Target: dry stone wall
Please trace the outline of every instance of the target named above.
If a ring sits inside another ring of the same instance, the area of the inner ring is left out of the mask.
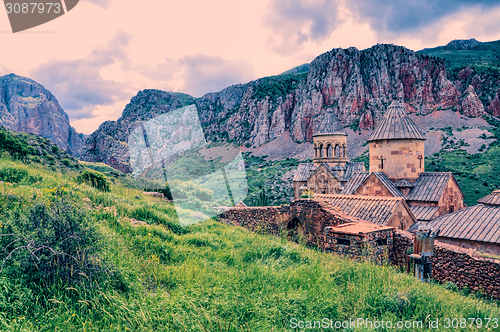
[[[486,258],[475,255],[473,251],[437,241],[436,240],[432,262],[432,278],[442,282],[452,282],[461,288],[467,287],[476,292],[481,292],[491,296],[496,299],[500,299],[500,261]],[[399,266],[406,267],[408,252],[408,248],[413,248],[413,235],[408,232],[397,230],[394,237],[393,248],[391,255],[392,264]]]
[[[242,226],[255,232],[271,234],[277,236],[290,231],[295,230],[303,234],[308,245],[324,248],[324,228],[327,226],[333,226],[350,222],[358,222],[363,221],[357,218],[352,217],[344,213],[339,209],[332,208],[325,203],[311,199],[303,199],[294,202],[289,206],[249,207],[238,208],[237,207],[230,209],[219,216],[219,221],[228,224]]]

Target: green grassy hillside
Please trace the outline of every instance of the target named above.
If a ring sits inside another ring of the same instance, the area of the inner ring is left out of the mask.
[[[460,143],[456,141],[450,136],[446,136],[445,149],[438,152],[431,156],[426,157],[425,162],[426,171],[449,172],[453,172],[465,196],[464,202],[470,206],[477,204],[477,200],[500,188],[500,179],[498,175],[500,172],[500,122],[491,117],[487,119],[494,127],[487,128],[491,135],[484,135],[484,138],[495,138],[488,148],[481,153],[473,154],[472,155],[460,148]]]
[[[395,321],[441,319],[445,317],[499,317],[500,310],[496,304],[471,296],[466,297],[439,285],[425,284],[388,266],[377,266],[369,262],[356,262],[320,252],[280,239],[252,233],[239,227],[226,226],[212,220],[184,228],[179,226],[173,205],[165,200],[142,195],[139,191],[123,185],[120,179],[110,184],[110,192],[104,192],[77,181],[80,170],[52,170],[50,166],[37,163],[26,164],[4,156],[0,160],[0,170],[10,170],[0,184],[0,331],[289,331],[291,319],[305,320],[362,318]]]

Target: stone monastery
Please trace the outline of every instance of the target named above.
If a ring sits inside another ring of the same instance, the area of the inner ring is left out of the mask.
[[[444,172],[425,172],[424,157],[424,136],[404,110],[404,104],[394,100],[368,140],[369,146],[369,171],[365,170],[364,163],[352,162],[346,157],[347,135],[333,113],[327,112],[313,135],[314,153],[313,163],[303,163],[299,165],[294,178],[294,197],[297,201],[307,189],[315,193],[314,197],[327,202],[351,216],[382,225],[407,230],[417,222],[427,222],[440,216],[464,209],[464,195],[452,173]]]

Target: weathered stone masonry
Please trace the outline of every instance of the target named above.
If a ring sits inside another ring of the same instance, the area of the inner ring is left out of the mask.
[[[219,221],[228,224],[242,226],[256,232],[262,232],[278,236],[281,232],[285,232],[294,229],[304,235],[308,245],[313,246],[317,246],[323,248],[324,242],[324,228],[327,226],[332,226],[352,222],[361,222],[362,220],[348,215],[337,209],[333,208],[322,202],[310,199],[294,201],[290,206],[282,206],[260,207],[233,208],[223,213],[219,217]]]
[[[340,210],[331,208],[325,203],[315,200],[307,199],[297,201],[289,206],[259,207],[239,207],[230,209],[219,216],[219,221],[227,224],[242,226],[257,233],[266,233],[278,236],[293,228],[304,234],[308,245],[318,247],[328,251],[337,251],[332,247],[333,243],[334,231],[329,226],[336,226],[354,222],[363,222],[363,220],[347,215]],[[463,249],[456,246],[436,241],[434,252],[432,272],[432,277],[436,280],[444,282],[449,281],[454,283],[459,287],[467,286],[474,291],[480,291],[500,300],[500,261],[481,257],[475,256],[471,250]],[[392,231],[383,232],[376,238],[370,240],[378,240],[388,237],[389,257],[392,264],[397,266],[406,267],[409,248],[413,248],[413,234],[400,230],[395,230],[391,244]],[[356,253],[361,249],[361,245]]]
[[[432,258],[432,278],[442,282],[452,282],[461,288],[466,286],[475,292],[479,291],[487,294],[497,299],[500,299],[500,261],[481,257],[474,255],[472,250],[463,249],[459,247],[435,241],[434,254]],[[408,253],[408,248],[413,248],[413,235],[408,232],[397,230],[394,236],[391,260],[394,265],[405,267]]]

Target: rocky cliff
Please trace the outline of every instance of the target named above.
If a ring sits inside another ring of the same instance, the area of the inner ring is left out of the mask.
[[[195,99],[192,97],[184,94],[167,92],[158,90],[143,90],[133,97],[123,112],[121,117],[116,121],[106,121],[87,139],[85,149],[82,155],[82,160],[96,162],[103,162],[122,172],[130,172],[128,144],[128,135],[140,124],[157,116],[190,104],[194,103]]]
[[[317,57],[309,66],[309,70],[300,70],[229,87],[219,92],[207,94],[197,100],[185,98],[185,103],[195,102],[208,140],[231,140],[248,148],[256,148],[287,133],[294,142],[311,141],[314,130],[326,110],[333,109],[342,124],[356,130],[373,128],[394,97],[405,100],[408,112],[425,115],[437,110],[451,109],[469,116],[480,116],[486,112],[494,113],[494,101],[484,106],[475,89],[474,81],[467,84],[467,79],[453,81],[449,79],[444,61],[397,46],[380,44],[365,50],[353,48],[332,50]],[[141,122],[177,107],[171,94],[155,90],[141,91],[127,107],[118,121],[105,123],[89,139],[84,156],[85,160],[105,162],[121,171],[129,171],[126,143],[128,134]],[[173,100],[162,104],[155,100],[164,98]]]
[[[17,132],[26,132],[35,134],[49,139],[58,146],[77,158],[80,154],[84,145],[84,136],[76,132],[74,128],[70,126],[69,118],[59,104],[57,100],[52,93],[36,82],[30,79],[12,74],[0,77],[0,125]]]

